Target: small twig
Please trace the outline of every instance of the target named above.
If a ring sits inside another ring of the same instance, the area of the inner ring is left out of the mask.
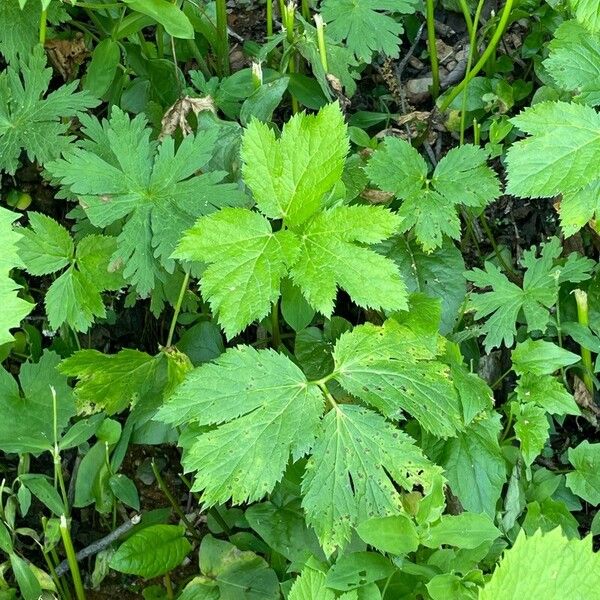
[[[136,515],[121,525],[104,537],[94,542],[76,553],[75,557],[77,562],[79,562],[100,552],[116,541],[126,533],[133,527],[139,523],[141,519],[141,515]],[[60,563],[56,569],[56,574],[59,578],[70,570],[67,559]]]

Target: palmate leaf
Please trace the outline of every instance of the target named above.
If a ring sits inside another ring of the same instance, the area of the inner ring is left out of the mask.
[[[19,325],[21,321],[31,312],[33,305],[18,297],[19,286],[9,277],[11,269],[24,266],[18,254],[18,246],[22,234],[13,228],[13,223],[18,219],[19,215],[0,207],[0,238],[2,242],[2,252],[0,258],[0,300],[2,304],[2,310],[0,314],[0,344],[11,343],[14,339],[9,330]]]
[[[415,237],[427,253],[441,246],[445,235],[457,240],[460,236],[460,222],[457,211],[459,205],[475,208],[483,208],[500,194],[499,182],[495,174],[486,164],[487,152],[470,144],[453,149],[439,162],[430,178],[428,178],[428,167],[422,156],[404,139],[387,137],[382,148],[374,153],[366,168],[367,174],[380,189],[394,194],[403,201],[398,213],[403,219],[401,230],[406,231],[414,227]]]
[[[188,231],[175,252],[173,257],[198,260],[209,264],[202,277],[201,290],[204,298],[210,302],[227,336],[231,338],[254,320],[264,318],[280,295],[280,281],[298,254],[298,239],[289,231],[272,232],[270,222],[260,214],[243,209],[229,208],[199,220],[193,228]]]
[[[116,238],[98,235],[90,235],[80,239],[76,249],[68,231],[54,220],[40,213],[30,212],[28,215],[31,228],[22,230],[22,238],[19,243],[19,252],[27,271],[33,275],[39,276],[57,272],[67,268],[49,287],[44,300],[50,326],[56,330],[65,322],[76,331],[87,331],[96,317],[104,318],[106,314],[101,292],[108,290],[118,290],[124,283],[120,271],[110,265],[110,259],[116,250]]]
[[[569,448],[568,453],[568,457],[569,461],[575,470],[567,474],[566,479],[567,486],[576,494],[594,506],[600,505],[600,444],[597,443],[591,444],[586,440],[574,448]]]
[[[25,0],[3,0],[0,4],[0,52],[8,63],[17,64],[19,56],[23,58],[29,56],[33,49],[39,43],[39,26],[42,8],[48,8],[47,19],[49,23],[58,24],[68,20],[69,16],[61,2],[49,0],[31,0],[24,11],[25,5]]]
[[[526,109],[511,121],[520,129],[530,136],[512,145],[507,155],[508,181],[506,192],[519,197],[553,197],[562,193],[560,213],[562,226],[566,235],[571,235],[577,231],[595,215],[600,202],[600,182],[595,165],[600,158],[600,116],[592,107],[579,104],[571,104],[563,102],[543,102]]]
[[[516,324],[522,310],[529,331],[545,331],[549,320],[549,309],[556,303],[559,283],[566,281],[580,282],[589,279],[593,263],[572,253],[567,260],[557,264],[561,251],[560,240],[553,238],[547,243],[542,245],[539,259],[534,248],[524,252],[521,262],[526,269],[522,288],[513,283],[492,263],[485,262],[485,270],[475,269],[466,273],[466,277],[481,289],[491,287],[491,291],[470,295],[470,306],[475,312],[475,319],[487,318],[481,329],[485,336],[486,351],[499,346],[504,342],[508,348],[513,344],[516,331]]]
[[[282,219],[287,226],[298,226],[321,208],[323,198],[341,178],[349,145],[344,118],[336,102],[325,106],[315,115],[297,114],[284,125],[280,139],[276,139],[273,131],[266,124],[254,119],[244,133],[241,152],[244,180],[253,193],[257,206],[264,215],[272,219]]]
[[[65,135],[70,125],[64,119],[78,115],[85,110],[96,106],[99,102],[86,91],[76,92],[78,81],[63,86],[48,94],[47,93],[52,74],[52,68],[46,68],[46,60],[43,48],[38,45],[29,56],[28,62],[22,62],[19,70],[11,65],[0,74],[0,169],[13,175],[18,167],[21,151],[25,150],[29,159],[44,164],[57,157],[70,146],[73,137]]]
[[[479,600],[514,600],[518,598],[543,598],[547,600],[561,600],[567,596],[570,600],[600,600],[600,556],[593,551],[591,535],[582,540],[574,539],[568,540],[559,527],[550,532],[545,534],[538,530],[530,538],[522,531],[511,549],[507,550],[488,582],[479,593]]]
[[[245,209],[223,210],[219,214],[202,217],[183,237],[173,256],[209,264],[201,283],[202,292],[211,305],[228,337],[233,337],[254,321],[265,317],[279,296],[281,279],[287,275],[299,289],[312,308],[328,316],[332,314],[338,288],[345,290],[356,304],[365,308],[392,310],[407,309],[406,288],[395,264],[369,247],[391,236],[400,227],[400,219],[384,207],[342,205],[327,209],[325,197],[341,179],[348,146],[345,124],[338,104],[326,105],[316,116],[297,115],[285,125],[280,139],[264,124],[253,120],[244,137],[242,150],[245,180],[252,191],[261,214]],[[283,221],[273,228],[267,218]]]
[[[40,454],[43,450],[52,450],[54,442],[54,416],[52,388],[56,391],[56,415],[57,431],[59,435],[75,413],[72,391],[67,382],[67,378],[56,370],[61,358],[53,352],[45,351],[38,363],[27,363],[22,366],[19,376],[20,390],[15,379],[4,369],[0,367],[0,409],[2,416],[0,423],[0,448],[3,452]]]
[[[440,469],[429,462],[411,438],[373,409],[355,405],[339,405],[328,395],[332,409],[323,417],[326,405],[321,383],[308,381],[302,371],[286,357],[271,350],[257,350],[242,346],[227,351],[211,364],[206,364],[190,372],[184,381],[158,412],[157,419],[173,425],[190,424],[201,430],[195,438],[187,441],[183,462],[186,471],[196,471],[194,490],[202,492],[202,499],[208,505],[232,501],[236,503],[259,500],[272,491],[283,476],[289,461],[311,454],[303,484],[304,508],[327,554],[346,545],[357,522],[372,516],[385,516],[401,512],[400,496],[394,485],[410,489],[417,484],[427,493]],[[367,334],[358,327],[355,340],[344,336],[337,343],[364,350],[362,357],[372,353],[374,358],[387,355],[402,335],[409,339],[402,349],[418,357],[432,356],[430,350],[418,342],[418,337],[409,328],[389,325],[381,328],[370,326]],[[390,389],[386,400],[399,406],[403,404],[403,392],[392,398]],[[341,365],[330,375],[342,384],[345,365]],[[434,399],[423,395],[419,398],[433,410],[437,409]],[[417,386],[412,382],[405,382],[407,395]],[[453,393],[440,387],[437,393]],[[369,375],[367,360],[363,370]]]
[[[361,206],[342,206],[322,212],[297,233],[301,240],[299,255],[290,270],[292,279],[312,306],[328,317],[333,311],[335,298],[338,287],[346,291],[355,303],[366,308],[394,310],[404,310],[408,307],[406,287],[394,263],[366,246],[388,239],[398,228],[400,223],[398,216],[381,207]],[[368,279],[369,285],[364,284]]]
[[[408,0],[402,0],[398,2],[394,0],[324,0],[321,7],[321,13],[328,26],[327,30],[329,35],[338,42],[345,40],[347,45],[362,62],[369,63],[374,52],[379,52],[394,58],[399,56],[400,39],[403,29],[402,24],[384,12],[403,13],[407,14],[415,12],[416,4]]]
[[[577,19],[588,31],[594,34],[600,31],[600,6],[597,0],[569,0],[569,4]]]
[[[544,66],[559,86],[567,90],[577,92],[577,99],[586,104],[596,106],[600,104],[600,37],[592,35],[581,25],[575,21],[568,21],[561,24],[554,33],[554,39],[549,43],[550,54],[544,62]]]
[[[173,139],[167,138],[159,144],[150,141],[150,130],[144,117],[140,115],[133,119],[115,106],[110,119],[99,122],[94,116],[82,116],[83,131],[88,138],[78,147],[65,153],[64,157],[47,165],[48,171],[65,189],[68,195],[76,195],[92,224],[102,228],[122,219],[126,220],[117,239],[117,249],[110,260],[123,267],[123,276],[142,295],[147,295],[166,274],[174,271],[175,263],[171,255],[184,230],[190,227],[200,215],[208,214],[223,206],[244,204],[245,197],[234,184],[221,184],[224,172],[196,173],[210,161],[216,140],[216,132],[187,136],[176,151]]]
[[[382,328],[368,324],[355,328],[352,332],[343,334],[336,345],[334,354],[336,378],[347,391],[376,408],[390,419],[397,419],[403,411],[417,419],[424,429],[440,437],[453,436],[462,426],[460,401],[451,381],[449,367],[433,359],[434,355],[426,352],[423,345],[414,339],[409,329],[389,319]]]

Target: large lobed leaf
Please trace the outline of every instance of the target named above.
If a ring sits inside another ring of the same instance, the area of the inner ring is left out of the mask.
[[[220,207],[243,204],[246,197],[239,192],[236,185],[219,183],[225,175],[222,171],[197,174],[211,159],[216,139],[216,131],[187,136],[176,150],[173,138],[167,138],[158,144],[150,141],[150,130],[144,117],[140,115],[133,119],[115,106],[109,119],[101,122],[91,116],[82,116],[83,131],[87,138],[80,146],[65,153],[64,157],[47,165],[48,171],[64,187],[67,194],[77,196],[93,226],[103,228],[121,220],[126,219],[117,238],[117,248],[111,259],[115,264],[123,266],[123,277],[145,296],[176,267],[171,255],[184,230],[190,227],[200,215],[212,213]]]

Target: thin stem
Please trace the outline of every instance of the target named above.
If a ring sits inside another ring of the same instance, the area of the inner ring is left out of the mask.
[[[490,386],[492,390],[496,389],[496,388],[505,378],[512,370],[512,368],[511,368],[507,370]]]
[[[86,597],[78,564],[70,533],[66,516],[63,514],[60,519],[60,523],[59,527],[61,535],[72,577],[77,600],[86,600]]]
[[[308,21],[310,18],[310,9],[308,0],[301,0],[301,13],[304,20]]]
[[[279,325],[279,305],[278,301],[274,301],[272,305],[270,316],[272,333],[272,348],[277,349],[281,344],[281,337]]]
[[[432,73],[432,81],[431,92],[434,99],[438,97],[440,89],[440,82],[439,65],[437,51],[435,29],[434,4],[434,0],[426,0],[427,41]]]
[[[166,573],[164,577],[164,580],[167,597],[168,600],[173,600],[175,596],[174,595],[173,587],[171,582],[170,573]]]
[[[231,534],[231,529],[227,523],[223,518],[219,512],[217,507],[213,506],[206,511],[212,516],[226,534],[229,535]],[[192,487],[192,483],[183,474],[179,474],[180,479],[188,489],[195,499],[199,502],[201,502],[200,496],[196,493],[191,491]]]
[[[192,54],[201,72],[208,78],[210,77],[210,71],[206,62],[204,58],[201,54],[194,39],[187,39],[187,44],[188,48]]]
[[[47,26],[47,9],[43,9],[41,13],[39,27],[39,43],[44,45],[46,40]]]
[[[511,428],[513,420],[513,417],[512,410],[509,414],[507,422],[505,427],[501,435],[500,440],[502,442],[504,442]]]
[[[479,221],[493,249],[495,255],[498,260],[507,273],[508,277],[514,282],[519,280],[519,276],[514,270],[506,261],[502,255],[484,214],[482,213],[479,218]]]
[[[469,50],[466,69],[466,73],[469,73],[471,69],[472,63],[476,54],[476,43],[477,29],[482,9],[485,3],[485,0],[479,0],[475,13],[474,26],[472,22],[469,32]],[[467,83],[463,95],[461,111],[460,136],[460,145],[464,144],[464,137],[466,122]],[[462,9],[462,3],[464,5],[468,15],[468,7],[465,0],[460,0]]]
[[[327,51],[324,32],[324,24],[322,16],[319,14],[315,14],[314,17],[317,33],[317,39],[320,58],[325,73],[329,72],[328,66]]]
[[[471,70],[467,72],[464,78],[444,99],[440,106],[441,113],[446,110],[452,102],[485,65],[488,59],[495,50],[501,38],[508,23],[514,0],[507,0],[502,12],[498,25],[489,43],[477,63]]]
[[[473,37],[474,29],[473,19],[471,17],[468,5],[466,0],[458,0],[459,5],[464,17],[467,30],[470,39]],[[476,23],[478,22],[476,17],[475,22]],[[467,67],[467,72],[469,70]]]
[[[296,7],[293,2],[289,2],[287,6],[283,6],[282,20],[286,33],[286,38],[287,42],[290,46],[290,54],[288,62],[288,73],[293,75],[296,71],[296,66],[295,62],[296,54],[293,46],[294,42],[295,12]],[[291,93],[292,107],[292,113],[295,114],[299,111],[299,104],[297,98]]]
[[[104,4],[85,2],[78,2],[73,6],[80,8],[94,10],[104,10],[108,9],[119,8],[123,6],[119,3],[108,3]]]
[[[172,507],[183,523],[190,534],[198,541],[200,538],[196,530],[188,519],[181,508],[181,507],[172,494],[161,475],[154,461],[152,461],[151,466],[152,470],[157,482],[158,486],[169,501]]]
[[[186,272],[184,277],[178,298],[176,304],[170,326],[167,340],[166,347],[171,347],[174,335],[176,325],[181,309],[184,297],[188,287],[189,283],[190,276],[189,272]]]
[[[225,76],[229,74],[230,65],[229,60],[228,24],[226,0],[216,0],[216,24],[218,45],[217,52],[217,58],[219,67],[220,75]]]
[[[325,383],[317,382],[318,387],[319,387],[324,394],[326,398],[333,408],[337,410],[339,408],[337,403],[330,392],[329,391]]]
[[[52,453],[53,457],[55,477],[55,482],[58,482],[58,484],[66,513],[68,517],[70,512],[69,507],[68,496],[62,471],[62,465],[58,442],[58,430],[57,399],[55,387],[50,386],[53,404],[53,427],[54,445]]]
[[[591,352],[590,350],[582,345],[580,345],[580,352],[582,360],[583,372],[583,380],[586,387],[590,392],[593,392],[593,370]],[[577,308],[578,322],[587,329],[589,325],[588,302],[587,293],[583,290],[579,289],[575,289],[574,292]]]
[[[267,31],[267,38],[270,38],[273,34],[273,0],[266,0],[266,9]]]

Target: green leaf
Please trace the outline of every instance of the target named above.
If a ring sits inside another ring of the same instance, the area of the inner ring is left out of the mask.
[[[42,590],[40,585],[30,564],[13,552],[10,552],[9,556],[11,567],[23,598],[23,600],[39,600],[42,596]]]
[[[288,268],[294,261],[298,252],[298,239],[289,231],[273,232],[267,219],[257,213],[244,209],[229,208],[198,220],[195,226],[184,235],[174,255],[178,258],[204,262],[209,265],[202,275],[201,286],[203,297],[210,302],[228,338],[232,338],[254,321],[264,318],[280,295],[280,283]]]
[[[527,109],[511,121],[530,137],[513,144],[507,154],[508,180],[507,193],[520,197],[554,197],[562,193],[561,218],[565,234],[571,235],[584,225],[594,214],[598,205],[598,172],[592,165],[600,158],[600,117],[594,109],[585,105],[560,102],[541,102]]]
[[[514,371],[520,375],[526,374],[539,375],[550,375],[562,367],[566,367],[576,363],[581,359],[578,355],[566,350],[551,342],[544,340],[534,340],[527,338],[524,342],[518,343],[511,354],[512,366]]]
[[[450,370],[446,365],[434,360],[426,345],[408,329],[389,319],[382,327],[365,324],[342,336],[336,345],[334,354],[336,379],[349,392],[376,408],[389,418],[396,419],[402,415],[402,410],[417,419],[426,430],[440,437],[453,436],[462,426],[460,401],[450,378]]]
[[[109,481],[109,485],[117,500],[137,511],[140,509],[140,504],[138,492],[134,483],[132,480],[123,474],[115,474],[110,477]]]
[[[66,513],[66,508],[57,490],[51,485],[46,477],[42,475],[32,474],[22,474],[19,479],[31,492],[35,496],[49,509],[58,517]]]
[[[579,523],[567,507],[564,502],[547,498],[541,502],[536,501],[532,502],[527,505],[527,513],[522,525],[524,531],[530,536],[538,529],[545,533],[560,527],[566,536],[570,539],[579,538]]]
[[[301,290],[296,286],[291,283],[289,279],[283,279],[281,287],[281,312],[282,316],[286,322],[294,331],[299,332],[308,326],[312,321],[315,315],[315,311],[303,296]]]
[[[286,224],[293,226],[300,225],[318,210],[322,203],[323,196],[341,179],[345,159],[349,145],[343,116],[337,103],[327,105],[316,115],[297,114],[284,125],[280,139],[276,140],[274,132],[264,124],[256,120],[251,122],[244,134],[241,151],[244,180],[252,191],[258,207],[264,215],[272,219],[283,219]]]
[[[484,512],[490,516],[495,516],[497,503],[506,480],[506,465],[498,441],[501,428],[499,415],[495,413],[490,417],[474,422],[456,437],[446,442],[439,456],[435,457],[436,462],[444,467],[451,489],[466,510],[476,513]]]
[[[499,182],[494,172],[486,164],[488,155],[486,151],[472,145],[465,145],[451,150],[437,165],[429,179],[427,165],[421,155],[405,139],[388,137],[381,148],[375,151],[366,168],[367,174],[382,190],[392,193],[403,201],[397,214],[403,218],[401,230],[406,231],[414,227],[415,237],[426,253],[442,246],[444,235],[458,240],[460,236],[460,222],[457,211],[459,206],[482,209],[500,194]]]
[[[102,97],[108,92],[113,81],[119,65],[121,57],[121,53],[120,48],[117,42],[111,38],[106,38],[99,42],[95,47],[92,53],[92,57],[87,69],[86,76],[84,82],[84,88],[96,97]]]
[[[412,520],[405,515],[399,514],[392,516],[371,518],[360,523],[356,529],[358,534],[364,542],[380,551],[396,555],[402,555],[416,551],[419,545],[419,537],[415,526]]]
[[[433,478],[442,471],[426,459],[411,438],[374,412],[358,406],[340,405],[326,415],[306,468],[306,472],[302,485],[304,496],[303,505],[308,523],[315,529],[325,552],[329,555],[339,548],[343,548],[350,539],[353,527],[370,517],[395,515],[401,512],[401,500],[395,484],[410,491],[414,485],[421,485],[427,494]]]
[[[436,548],[442,545],[451,545],[460,548],[473,549],[487,542],[491,542],[501,536],[501,532],[496,528],[490,516],[484,513],[481,514],[467,512],[457,515],[443,515],[440,520],[421,533],[420,540],[423,545],[430,548]]]
[[[592,548],[592,539],[590,535],[583,540],[569,540],[561,534],[561,530],[558,528],[546,534],[537,531],[531,538],[521,532],[512,548],[506,552],[491,578],[480,592],[478,600],[514,600],[518,598],[544,598],[548,600],[559,600],[565,597],[565,589],[571,599],[591,600],[599,597],[600,581],[600,560]]]
[[[208,581],[215,582],[220,592],[219,599],[224,600],[237,600],[243,598],[262,600],[280,600],[279,582],[277,576],[264,559],[250,551],[241,551],[231,543],[216,539],[210,535],[205,535],[202,540],[199,551],[200,559],[200,568]]]
[[[143,394],[152,381],[157,364],[156,358],[138,350],[124,349],[117,354],[113,355],[104,354],[95,350],[82,350],[75,353],[61,363],[59,368],[60,372],[70,377],[75,377],[79,380],[74,390],[79,404],[87,411],[94,411],[105,410],[108,416],[122,411]]]
[[[367,247],[391,236],[398,227],[400,219],[385,208],[368,206],[344,206],[321,212],[298,234],[301,239],[299,255],[290,272],[293,282],[299,287],[311,306],[328,317],[332,314],[337,287],[345,290],[356,304],[365,308],[392,310],[403,310],[407,308],[405,285],[394,263]],[[364,284],[368,279],[369,285]]]
[[[13,551],[13,546],[11,536],[9,531],[4,523],[0,520],[0,549],[7,554]]]
[[[37,364],[27,363],[22,365],[19,377],[21,393],[14,378],[5,369],[0,369],[0,411],[3,417],[0,423],[0,447],[4,452],[40,454],[44,450],[52,450],[54,443],[54,414],[51,387],[55,388],[57,403],[56,419],[58,435],[64,429],[75,412],[71,389],[67,384],[67,379],[55,369],[61,360],[54,352],[45,351]]]
[[[576,447],[568,449],[568,458],[575,471],[567,474],[566,479],[567,486],[576,494],[594,506],[600,504],[600,443],[590,444],[586,439]]]
[[[215,211],[218,207],[241,204],[246,200],[234,184],[220,184],[224,172],[206,172],[196,175],[211,160],[217,134],[215,130],[185,137],[176,151],[173,138],[167,138],[158,144],[150,141],[150,130],[144,117],[140,115],[132,119],[117,107],[113,107],[111,119],[100,122],[92,116],[82,116],[83,132],[87,137],[80,147],[72,149],[61,159],[47,165],[48,171],[64,188],[63,193],[78,198],[92,225],[102,228],[125,219],[117,240],[117,248],[111,258],[111,263],[123,269],[123,277],[145,296],[176,267],[171,256],[184,231],[193,225],[198,217]]]
[[[184,536],[185,531],[183,527],[171,525],[153,525],[138,531],[121,544],[110,560],[110,568],[120,572],[140,576],[146,579],[151,579],[169,572],[179,566],[183,560],[192,549],[191,545]]]
[[[346,44],[362,62],[369,63],[373,54],[379,52],[394,58],[399,56],[400,35],[403,31],[402,25],[382,11],[390,11],[398,13],[413,13],[416,7],[412,2],[404,0],[397,2],[393,0],[363,0],[359,2],[351,0],[324,0],[320,11],[327,24],[327,33],[336,41],[346,40]]]
[[[441,247],[429,253],[423,251],[417,242],[404,236],[397,235],[382,243],[379,248],[385,255],[396,263],[406,284],[408,292],[421,292],[433,298],[441,298],[442,306],[442,312],[440,332],[445,335],[453,330],[461,307],[464,301],[466,293],[466,281],[462,275],[465,269],[462,254],[449,240],[444,241]]]
[[[556,378],[550,377],[546,375],[535,375],[527,373],[519,378],[515,391],[520,402],[525,403],[532,403],[542,408],[546,412],[555,415],[579,415],[581,412],[572,395],[566,390],[562,381]]]
[[[388,559],[378,554],[371,552],[356,552],[342,555],[330,569],[326,576],[326,586],[335,590],[346,591],[358,588],[374,582],[386,579],[394,573],[395,568]]]
[[[46,68],[46,59],[42,46],[37,46],[26,63],[21,64],[20,73],[11,65],[0,74],[0,169],[14,175],[18,166],[21,153],[24,149],[29,159],[44,164],[57,157],[68,148],[73,138],[65,135],[69,128],[68,118],[80,115],[82,111],[96,106],[99,102],[87,92],[75,92],[77,81],[61,87],[47,94],[52,74],[52,68]]]
[[[167,0],[123,0],[131,9],[151,17],[163,26],[166,32],[173,37],[183,39],[194,39],[194,30],[188,18],[180,8]]]
[[[18,244],[20,256],[30,274],[37,276],[53,273],[66,267],[74,257],[74,244],[68,231],[54,220],[40,213],[28,212],[28,218],[31,229],[23,228],[20,232],[22,236]]]
[[[300,575],[295,581],[290,591],[288,600],[313,600],[318,598],[320,600],[335,600],[335,595],[333,591],[326,586],[326,575],[318,570],[307,566],[302,571]]]
[[[286,357],[270,350],[257,351],[250,347],[241,346],[227,351],[212,364],[204,365],[190,372],[183,383],[159,411],[157,418],[172,425],[194,422],[200,425],[216,425],[216,427],[199,436],[189,449],[183,461],[187,471],[198,470],[193,489],[202,492],[205,505],[224,503],[230,499],[235,503],[259,500],[272,490],[282,477],[291,453],[296,460],[307,452],[314,440],[323,408],[323,397],[317,386],[308,383],[303,373]]]
[[[550,426],[545,410],[529,402],[517,409],[516,421],[514,426],[515,434],[521,445],[521,450],[524,460],[526,466],[530,466],[536,458],[541,452],[548,439]]]
[[[486,352],[504,343],[508,347],[513,345],[517,321],[522,310],[527,323],[528,331],[545,331],[549,320],[549,310],[556,302],[561,268],[553,265],[561,252],[560,241],[554,237],[547,243],[542,245],[539,259],[533,248],[523,253],[522,264],[526,269],[522,288],[511,282],[496,266],[489,262],[485,262],[485,270],[475,269],[466,273],[466,277],[477,287],[482,288],[492,287],[491,291],[480,293],[472,293],[470,299],[470,308],[474,310],[476,319],[486,319],[480,330],[484,335]]]
[[[16,267],[23,267],[23,263],[18,254],[18,246],[21,239],[21,233],[13,230],[13,222],[20,216],[1,207],[0,208],[0,239],[2,239],[2,255],[0,259],[0,298],[2,302],[2,311],[0,315],[0,345],[12,342],[14,339],[9,329],[19,326],[20,322],[31,312],[33,305],[18,297],[19,286],[10,278],[10,271]]]
[[[597,0],[569,0],[569,3],[576,16],[578,21],[584,25],[590,33],[597,33],[600,29],[600,9]]]
[[[600,41],[597,36],[591,36],[585,28],[575,21],[568,21],[561,24],[554,32],[554,39],[549,43],[550,54],[543,64],[548,72],[560,87],[578,93],[577,99],[584,103],[594,106],[600,105]]]

